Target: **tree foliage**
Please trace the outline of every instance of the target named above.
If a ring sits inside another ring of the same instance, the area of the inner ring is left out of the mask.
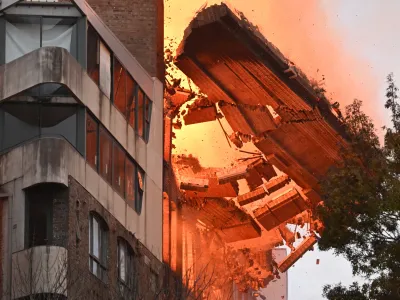
[[[324,287],[324,296],[331,300],[354,299],[388,300],[393,299],[400,299],[400,147],[400,106],[398,102],[398,90],[394,82],[392,73],[387,78],[388,84],[385,107],[390,110],[392,126],[385,129],[384,144],[380,145],[372,120],[362,110],[362,102],[358,100],[347,106],[344,119],[349,138],[349,145],[341,152],[342,160],[338,165],[330,171],[322,183],[322,187],[324,198],[324,207],[320,208],[318,212],[326,228],[320,241],[320,248],[324,250],[333,249],[336,254],[342,254],[351,262],[354,274],[366,277],[367,284],[362,286],[354,284],[347,288],[340,285]]]

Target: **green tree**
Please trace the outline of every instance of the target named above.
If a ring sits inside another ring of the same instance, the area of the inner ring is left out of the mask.
[[[352,265],[354,274],[365,277],[367,284],[360,286],[355,283],[347,288],[340,285],[324,287],[323,295],[330,300],[354,299],[381,300],[400,299],[400,120],[400,106],[398,102],[398,90],[394,82],[392,73],[387,78],[388,84],[385,107],[391,111],[392,126],[385,129],[384,145],[380,145],[372,120],[362,110],[362,102],[358,100],[347,106],[344,119],[349,139],[348,147],[342,148],[342,160],[336,167],[331,169],[322,183],[324,202],[324,207],[320,208],[318,213],[326,228],[319,243],[321,250],[333,249],[336,254],[345,256]]]

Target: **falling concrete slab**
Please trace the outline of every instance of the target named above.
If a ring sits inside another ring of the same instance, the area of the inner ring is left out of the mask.
[[[265,197],[267,194],[267,192],[264,187],[260,187],[255,190],[244,194],[237,197],[237,202],[238,200],[239,205],[243,206],[261,199]]]
[[[182,177],[181,180],[180,185],[180,189],[185,190],[196,191],[203,192],[208,190],[209,182],[207,179],[198,178],[188,177]]]
[[[264,186],[268,193],[271,194],[276,191],[277,191],[286,185],[290,182],[290,178],[286,175],[282,175],[282,176],[276,178],[268,181],[268,182],[264,184]]]
[[[207,122],[211,121],[215,121],[217,118],[217,111],[215,107],[216,106],[211,106],[207,107],[201,107],[193,109],[189,109],[187,113],[183,118],[185,122],[185,125],[189,125]]]
[[[290,178],[286,175],[284,175],[277,178],[271,180],[259,186],[255,189],[249,192],[242,195],[239,195],[237,198],[238,203],[242,206],[256,201],[265,197],[265,196],[270,194],[280,189],[290,182]],[[253,170],[255,169],[253,169],[249,171],[250,174]],[[246,180],[248,179],[247,177]]]
[[[278,266],[279,271],[283,273],[284,272],[285,272],[299,259],[309,250],[317,243],[317,238],[314,236],[310,236],[305,239],[296,249],[296,250],[289,254]]]
[[[243,165],[235,167],[234,167],[230,169],[222,170],[224,171],[217,172],[217,176],[219,184],[229,183],[227,182],[235,181],[246,178],[248,175],[248,165]]]
[[[200,191],[196,191],[192,190],[191,191],[187,191],[187,195],[191,197],[211,198],[230,197],[236,197],[238,194],[238,186],[237,182],[230,182],[223,184],[219,184],[217,178],[215,174],[214,175],[210,174],[207,179],[208,181],[208,186],[207,190]]]
[[[264,206],[254,211],[254,215],[256,218],[265,229],[270,230],[292,218],[303,211],[308,209],[307,201],[303,197],[297,190],[293,188],[288,192],[270,201]]]

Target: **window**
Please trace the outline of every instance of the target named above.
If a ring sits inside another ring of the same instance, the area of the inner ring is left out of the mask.
[[[152,107],[152,103],[150,99],[146,96],[145,101],[145,114],[144,121],[145,119],[144,131],[144,135],[145,141],[148,141],[149,137],[150,129],[151,111]]]
[[[76,57],[77,49],[77,39],[76,18],[51,18],[35,16],[14,16],[8,15],[6,18],[6,63],[16,59],[24,55],[41,47],[51,46],[55,46],[64,48]]]
[[[120,193],[123,197],[124,195],[125,173],[125,153],[119,145],[115,142],[114,141],[113,162],[113,185],[116,191]]]
[[[97,150],[98,140],[98,124],[91,116],[87,114],[86,117],[86,159],[91,166],[97,170],[97,156],[98,148]]]
[[[139,168],[137,168],[137,177],[136,192],[136,196],[135,209],[138,214],[140,214],[142,209],[142,205],[144,190],[144,172]]]
[[[89,24],[88,26],[87,33],[87,72],[96,84],[99,84],[99,60],[100,62],[99,53],[99,38],[97,33],[93,27]]]
[[[134,207],[135,199],[135,177],[136,168],[134,163],[127,157],[126,160],[126,174],[125,181],[126,191],[125,196],[128,204],[132,207]]]
[[[0,136],[1,151],[18,145],[40,135],[40,129],[39,125],[40,113],[39,104],[6,103],[5,103],[0,106],[0,113],[3,117],[3,121]]]
[[[77,33],[76,18],[42,18],[42,36],[41,45],[42,47],[51,46],[61,47],[65,49],[69,52],[75,57],[77,56]]]
[[[107,258],[108,236],[108,232],[107,227],[105,223],[100,217],[95,214],[91,213],[89,220],[89,265],[90,271],[100,279],[106,282],[107,280],[106,274],[107,268],[106,269]]]
[[[52,220],[53,200],[52,189],[47,185],[40,185],[27,189],[25,193],[26,197],[26,213],[27,225],[26,244],[28,248],[36,246],[47,245],[51,245],[52,241]]]
[[[86,116],[86,159],[98,172],[127,202],[139,215],[141,213],[145,184],[145,173],[107,131],[103,126],[99,125],[97,121],[88,114]]]
[[[112,183],[112,167],[111,169],[112,163],[112,139],[111,137],[106,131],[103,127],[100,127],[99,152],[100,150],[100,163],[99,167],[100,169],[100,173],[111,185]]]
[[[127,108],[126,79],[126,71],[125,69],[118,60],[114,56],[113,77],[113,100],[115,105],[120,112],[125,116],[127,115]]]
[[[156,293],[158,288],[158,277],[156,273],[151,270],[150,273],[150,290],[154,293]]]
[[[118,239],[118,279],[123,285],[129,289],[133,289],[135,281],[135,270],[134,253],[128,242],[122,239]]]
[[[136,128],[135,123],[135,118],[136,110],[135,112],[136,104],[136,90],[137,85],[133,78],[128,73],[127,75],[127,119],[129,123],[134,129]]]
[[[50,104],[41,104],[37,102],[31,103],[23,103],[15,101],[0,104],[0,114],[3,120],[3,125],[0,129],[0,151],[13,147],[37,137],[48,136],[54,136],[64,138],[82,153],[83,145],[78,146],[78,138],[84,134],[83,128],[78,128],[78,121],[84,119],[84,114],[78,114],[78,110],[84,109],[76,105]]]
[[[137,129],[139,136],[143,137],[144,132],[143,128],[144,122],[143,118],[144,114],[144,98],[145,96],[142,90],[139,87],[138,94],[138,98],[137,121]]]
[[[99,80],[100,80],[99,84],[100,88],[106,96],[110,99],[111,99],[111,54],[109,50],[106,45],[102,42],[100,40],[100,76]]]
[[[59,136],[63,137],[76,147],[77,141],[77,105],[42,105],[41,108],[41,117],[40,119],[41,135],[54,136]]]

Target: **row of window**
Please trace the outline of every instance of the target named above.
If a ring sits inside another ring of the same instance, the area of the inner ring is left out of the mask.
[[[104,127],[97,122],[94,118],[87,114],[86,119],[86,159],[87,161],[121,196],[125,198],[128,204],[135,209],[138,214],[141,213],[144,190],[144,172],[130,157],[118,143],[107,131]]]
[[[89,220],[89,269],[94,275],[103,281],[107,283],[108,249],[108,227],[104,220],[95,213],[91,213]],[[118,278],[123,289],[131,290],[135,288],[137,277],[134,252],[131,246],[126,240],[119,238],[117,245],[117,256]],[[150,288],[154,291],[156,291],[157,285],[157,275],[150,271]]]
[[[78,128],[84,124],[79,122],[84,122],[84,108],[74,104],[60,104],[48,103],[44,104],[39,102],[27,103],[23,102],[13,101],[0,104],[0,151],[12,148],[24,142],[37,137],[54,136],[59,136],[64,138],[74,146],[82,155],[84,152],[84,146],[80,140],[84,141],[84,131]]]
[[[60,18],[40,16],[12,15],[6,15],[5,38],[5,62],[7,63],[41,47],[51,46],[55,46],[64,48],[71,53],[74,57],[77,57],[78,39],[77,18]]]
[[[101,39],[99,35],[89,23],[87,34],[88,39],[87,48],[87,71],[90,77],[95,81],[106,96],[113,102],[115,106],[123,115],[127,121],[144,140],[148,141],[150,127],[151,109],[152,102],[135,81],[123,66],[121,62],[111,52]]]

